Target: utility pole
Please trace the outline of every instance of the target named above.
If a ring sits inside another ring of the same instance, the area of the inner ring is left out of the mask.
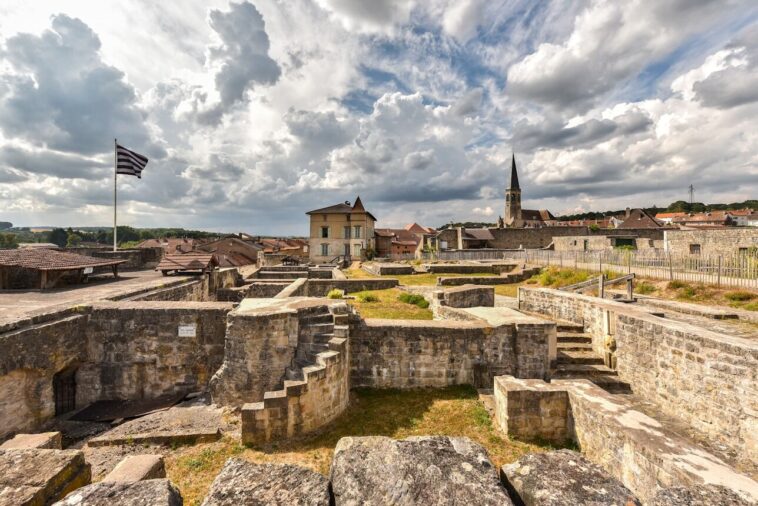
[[[692,206],[694,199],[694,187],[691,183],[688,188],[690,200],[690,205]]]

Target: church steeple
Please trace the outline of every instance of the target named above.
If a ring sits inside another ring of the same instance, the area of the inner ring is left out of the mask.
[[[516,165],[515,158],[515,152],[512,155],[512,161],[511,172],[510,185],[508,189],[520,190]]]
[[[506,199],[505,204],[505,226],[518,228],[523,226],[521,208],[521,192],[519,184],[515,159],[515,152],[512,157],[510,184],[505,192]]]

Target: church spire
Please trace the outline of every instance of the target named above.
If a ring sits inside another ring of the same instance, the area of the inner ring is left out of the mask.
[[[512,155],[512,161],[511,174],[510,185],[507,189],[521,190],[519,185],[517,172],[515,158],[515,152]]]

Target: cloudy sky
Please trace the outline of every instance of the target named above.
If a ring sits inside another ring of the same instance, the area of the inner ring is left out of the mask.
[[[106,226],[112,223],[113,138],[151,158],[142,179],[119,177],[119,223],[137,226],[176,226],[280,235],[306,233],[306,210],[360,197],[385,227],[415,221],[434,226],[454,220],[495,221],[503,211],[503,193],[512,149],[517,155],[525,208],[548,208],[557,213],[665,204],[687,197],[687,186],[694,183],[697,201],[732,202],[758,196],[758,6],[752,0],[502,0],[284,0],[155,2],[148,0],[91,1],[5,0],[0,5],[0,220],[22,225]]]

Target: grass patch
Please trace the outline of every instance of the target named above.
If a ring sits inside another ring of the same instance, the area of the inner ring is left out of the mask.
[[[468,437],[486,448],[496,468],[516,460],[526,453],[550,449],[549,445],[541,445],[509,440],[496,430],[475,389],[469,386],[454,386],[440,389],[395,390],[391,389],[356,389],[351,392],[351,404],[348,410],[324,431],[317,435],[258,448],[245,448],[227,437],[214,443],[186,447],[166,456],[167,477],[180,488],[186,505],[199,505],[216,475],[228,458],[235,456],[254,462],[264,463],[269,462],[286,463],[304,466],[326,475],[333,455],[334,447],[341,437],[381,435],[399,439],[419,435],[443,435]]]
[[[758,296],[754,293],[747,291],[739,290],[725,293],[724,296],[726,299],[732,302],[746,302],[751,301]]]
[[[332,299],[342,299],[344,296],[344,292],[341,290],[336,288],[331,290],[327,293],[327,298]]]
[[[656,292],[657,288],[652,284],[645,281],[640,281],[642,282],[637,283],[634,288],[634,292],[644,295],[650,294]]]
[[[667,285],[667,288],[671,290],[676,290],[691,286],[687,283],[682,281],[676,280],[672,280],[674,281],[670,281]]]
[[[347,300],[360,314],[364,318],[404,319],[425,320],[432,320],[433,316],[432,311],[426,307],[421,307],[414,304],[410,304],[400,301],[400,296],[407,293],[395,288],[390,289],[359,292],[355,293],[355,300]],[[373,301],[366,301],[367,297]]]
[[[429,308],[429,303],[421,294],[415,294],[404,292],[398,296],[398,300],[407,304],[412,304],[424,309]]]
[[[366,303],[379,302],[379,297],[369,291],[364,292],[360,292],[355,295],[357,300],[362,303]]]
[[[593,276],[589,271],[569,269],[563,269],[556,267],[547,267],[539,274],[533,277],[536,283],[544,287],[558,288],[586,281]]]

